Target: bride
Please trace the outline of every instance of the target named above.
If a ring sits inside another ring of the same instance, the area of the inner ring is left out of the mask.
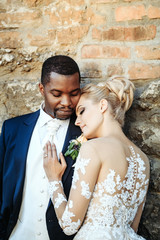
[[[44,149],[44,168],[49,181],[49,190],[51,199],[54,205],[55,210],[59,223],[65,234],[70,235],[77,233],[73,240],[133,240],[144,239],[136,233],[138,228],[146,197],[149,181],[149,162],[147,156],[132,142],[124,135],[121,127],[123,126],[125,113],[130,107],[132,103],[134,87],[132,82],[121,77],[113,77],[105,82],[97,85],[89,84],[85,86],[82,90],[81,96],[76,108],[77,118],[75,124],[80,126],[84,136],[90,140],[82,144],[75,166],[74,174],[69,199],[67,200],[63,190],[63,186],[61,180],[66,167],[66,163],[62,153],[60,156],[61,164],[58,160],[56,153],[55,145],[47,142]]]

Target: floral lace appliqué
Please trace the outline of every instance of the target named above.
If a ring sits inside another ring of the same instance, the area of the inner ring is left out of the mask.
[[[62,203],[63,202],[67,202],[67,201],[63,194],[59,193],[58,192],[58,196],[59,197],[55,198],[55,202],[54,206],[55,208],[59,208],[59,207]]]
[[[116,173],[113,169],[110,169],[104,181],[97,183],[94,189],[87,213],[83,225],[73,240],[82,240],[80,239],[89,240],[95,239],[120,240],[127,240],[131,239],[138,240],[144,240],[144,238],[140,236],[130,227],[135,217],[138,208],[141,203],[144,202],[148,187],[149,179],[147,179],[145,172],[145,163],[141,158],[139,154],[135,154],[133,148],[131,148],[132,155],[126,159],[128,162],[128,170],[124,179],[122,181],[120,175]]]
[[[85,197],[87,199],[89,199],[91,195],[91,193],[89,189],[89,184],[85,183],[85,181],[82,181],[81,184],[82,190],[81,191],[81,195]]]
[[[49,188],[48,192],[49,190],[49,195],[51,199],[52,199],[54,192],[56,192],[59,187],[61,186],[63,188],[62,182],[60,181],[52,181],[50,182],[49,183]]]
[[[60,221],[59,219],[59,223],[63,230],[65,234],[70,235],[71,235],[77,232],[81,224],[81,221],[78,219],[76,222],[71,219],[73,217],[75,217],[75,214],[69,210],[69,209],[73,207],[73,202],[71,201],[66,208],[61,219]]]
[[[81,158],[80,154],[79,153],[77,160],[75,165],[74,163],[75,168],[74,173],[74,177],[72,183],[72,188],[75,189],[76,189],[76,183],[79,179],[79,170],[84,176],[86,172],[86,171],[85,169],[88,164],[89,164],[90,160],[90,159]]]

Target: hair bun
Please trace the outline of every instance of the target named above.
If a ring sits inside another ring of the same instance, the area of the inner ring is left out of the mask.
[[[118,121],[122,127],[124,123],[125,113],[130,107],[133,101],[134,91],[134,84],[123,76],[116,76],[116,75],[103,82],[100,82],[96,85],[92,83],[90,83],[83,87],[81,91],[81,96],[84,95],[91,99],[96,103],[100,101],[102,100],[100,99],[106,99],[109,103],[110,105],[113,118]]]
[[[125,111],[127,111],[130,107],[133,101],[134,91],[134,85],[131,81],[126,78],[122,76],[113,76],[106,81],[106,86],[110,92],[114,93],[118,98],[120,102],[121,108]]]

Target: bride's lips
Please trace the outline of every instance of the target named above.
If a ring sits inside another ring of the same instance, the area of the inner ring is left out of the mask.
[[[82,132],[83,132],[83,128],[86,126],[82,125],[84,126],[80,126]]]

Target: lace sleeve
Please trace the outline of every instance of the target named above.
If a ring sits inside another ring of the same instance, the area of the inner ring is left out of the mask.
[[[76,162],[74,166],[75,168],[73,178],[72,185],[68,201],[68,203],[63,190],[62,183],[57,181],[51,182],[50,185],[50,191],[52,202],[53,202],[57,217],[60,225],[66,235],[71,235],[76,233],[80,227],[82,223],[87,210],[94,187],[97,180],[98,174],[101,166],[100,161],[96,156],[96,153],[93,147],[87,142],[82,145],[82,146]]]

